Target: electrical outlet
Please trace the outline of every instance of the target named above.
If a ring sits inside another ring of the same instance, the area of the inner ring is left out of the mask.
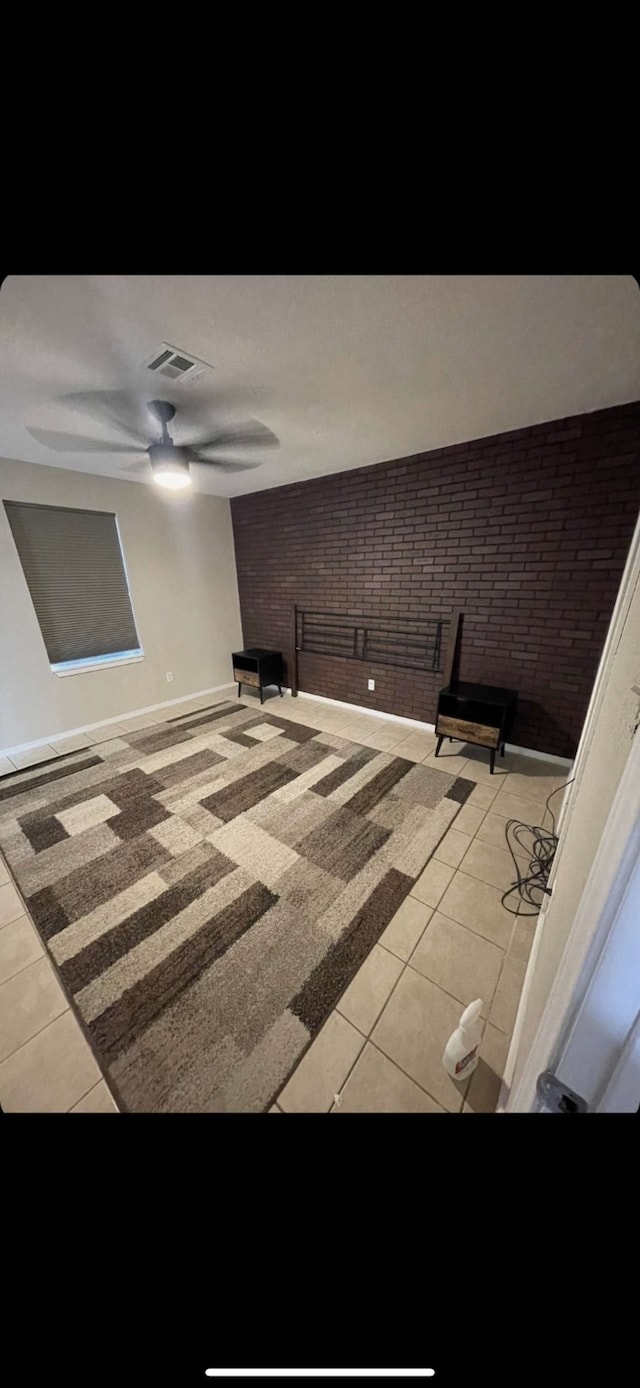
[[[168,671],[170,672],[166,672],[166,681],[169,683],[173,682],[173,677],[174,679],[173,672]]]
[[[375,680],[373,679],[368,679],[367,688],[368,686],[368,691],[374,691],[375,689]]]

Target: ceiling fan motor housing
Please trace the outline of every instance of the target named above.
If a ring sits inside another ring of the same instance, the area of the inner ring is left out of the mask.
[[[177,446],[173,445],[158,444],[150,446],[147,451],[154,474],[170,473],[175,474],[179,472],[189,475],[189,464],[184,450]]]
[[[149,409],[156,419],[164,425],[168,424],[174,417],[176,413],[176,407],[170,402],[158,400],[149,401]]]

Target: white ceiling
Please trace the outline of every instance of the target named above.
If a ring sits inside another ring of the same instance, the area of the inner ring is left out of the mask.
[[[140,475],[126,472],[118,455],[53,452],[29,436],[27,425],[122,441],[121,432],[55,399],[71,391],[127,389],[140,404],[160,396],[179,406],[172,431],[175,442],[193,442],[218,423],[257,417],[279,437],[280,449],[264,452],[261,467],[224,476],[215,469],[196,468],[197,487],[226,497],[381,461],[640,398],[640,291],[631,276],[8,276],[0,292],[0,453],[7,457],[141,481]],[[216,369],[201,382],[177,384],[154,375],[140,365],[165,341],[212,364]]]

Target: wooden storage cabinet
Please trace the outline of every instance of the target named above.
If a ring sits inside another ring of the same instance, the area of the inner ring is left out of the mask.
[[[436,757],[445,737],[487,747],[490,752],[490,770],[493,775],[496,749],[504,756],[504,746],[513,726],[517,703],[517,692],[510,689],[457,681],[441,691],[439,697],[435,731],[438,738]]]
[[[282,698],[283,668],[282,653],[261,648],[251,648],[232,654],[233,676],[238,685],[238,697],[240,697],[242,684],[259,689],[261,705],[263,702],[263,689],[271,685],[277,685]]]

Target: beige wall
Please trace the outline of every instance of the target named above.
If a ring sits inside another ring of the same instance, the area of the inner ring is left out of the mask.
[[[230,654],[242,644],[229,500],[199,493],[180,495],[162,493],[151,485],[0,459],[0,502],[5,499],[108,510],[117,514],[139,637],[146,656],[138,663],[59,678],[51,672],[41,633],[6,516],[0,503],[0,751],[228,682],[232,678]],[[173,671],[174,681],[167,684],[166,671]]]

